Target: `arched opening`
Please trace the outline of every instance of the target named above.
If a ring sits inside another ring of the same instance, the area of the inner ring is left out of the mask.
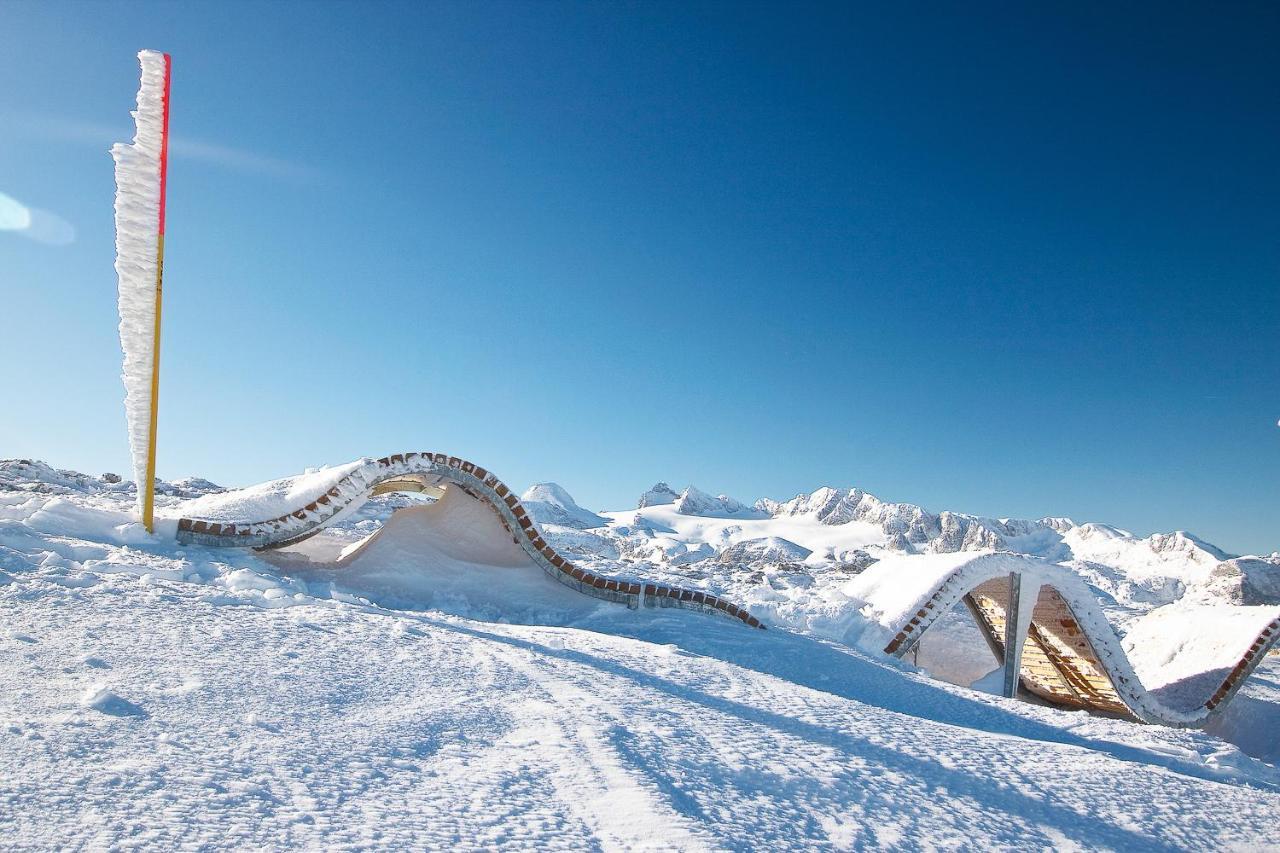
[[[1131,718],[1132,713],[1122,699],[1070,606],[1054,587],[1042,584],[1036,593],[1021,650],[1018,672],[1018,685],[1029,693],[1056,705],[1079,708]],[[985,634],[989,647],[1001,662],[1005,661],[1011,594],[1015,587],[1006,576],[979,583],[964,599]]]
[[[931,677],[964,687],[999,693],[999,684],[990,689],[984,679],[1003,666],[1003,647],[992,648],[989,643],[990,631],[974,614],[966,602],[960,601],[932,623],[906,657],[913,664],[926,671]]]
[[[445,487],[438,477],[419,473],[402,475],[376,484],[369,493],[372,498],[395,492],[423,494],[438,499],[444,495]]]

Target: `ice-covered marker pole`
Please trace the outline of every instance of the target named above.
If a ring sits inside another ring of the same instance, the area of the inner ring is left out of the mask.
[[[135,133],[132,144],[116,143],[110,151],[115,163],[116,270],[119,278],[118,295],[126,415],[137,494],[137,510],[146,529],[153,532],[154,493],[159,382],[159,369],[171,65],[170,55],[145,49],[137,54],[141,65],[141,80],[134,117]]]

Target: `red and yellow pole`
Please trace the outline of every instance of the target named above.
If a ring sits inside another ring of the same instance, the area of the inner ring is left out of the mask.
[[[159,202],[153,352],[151,383],[149,436],[143,508],[143,524],[148,532],[154,532],[154,503],[159,387],[162,291],[165,229],[171,74],[171,55],[164,53],[164,89],[159,186]]]

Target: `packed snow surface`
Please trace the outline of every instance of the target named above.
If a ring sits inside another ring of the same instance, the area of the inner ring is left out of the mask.
[[[909,608],[947,568],[976,560],[1026,560],[1072,573],[1085,563],[1053,523],[992,523],[882,508],[825,524],[814,509],[795,513],[756,506],[748,519],[678,513],[677,500],[602,516],[600,527],[545,526],[556,545],[595,569],[666,578],[720,592],[767,613],[774,630],[763,632],[681,610],[631,610],[571,594],[532,566],[483,506],[462,495],[379,497],[298,548],[268,554],[181,546],[128,524],[131,485],[16,461],[0,464],[0,684],[0,826],[6,846],[24,849],[113,846],[243,848],[281,847],[667,849],[914,847],[1192,849],[1265,846],[1280,832],[1280,773],[1274,733],[1280,720],[1280,668],[1270,656],[1211,733],[1145,726],[1008,700],[938,680],[840,638],[880,624],[864,607],[869,587],[902,579],[900,601],[874,596],[885,610]],[[1155,645],[1173,661],[1169,635],[1210,637],[1258,616],[1257,608],[1182,595],[1199,576],[1201,544],[1170,558],[1131,536],[1130,550],[1080,573],[1132,645]],[[172,518],[196,506],[262,510],[314,492],[337,468],[244,495],[197,480],[161,485],[160,510]],[[976,525],[1009,541],[1035,541],[1040,553],[1019,556],[930,548],[931,541],[963,542]],[[954,674],[969,663],[921,654]]]

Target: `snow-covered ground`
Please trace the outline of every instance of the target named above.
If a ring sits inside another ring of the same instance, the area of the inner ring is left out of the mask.
[[[1177,616],[1181,608],[1260,603],[1280,556],[1241,562],[1186,534],[1140,539],[1101,525],[987,520],[880,502],[851,490],[753,506],[696,492],[651,490],[642,510],[589,514],[558,488],[537,489],[549,539],[586,566],[711,588],[753,608],[776,628],[766,632],[675,609],[640,612],[577,597],[539,576],[515,577],[500,548],[415,536],[414,512],[448,520],[454,510],[417,496],[382,496],[300,548],[271,555],[181,546],[131,524],[132,487],[33,464],[0,463],[0,788],[0,845],[36,849],[75,846],[329,847],[790,848],[880,846],[1191,848],[1268,845],[1280,830],[1280,666],[1272,655],[1211,733],[1139,725],[1003,699],[946,682],[839,640],[860,616],[847,588],[869,564],[993,547],[1033,554],[1075,569],[1100,593],[1107,614],[1122,630]],[[922,649],[920,662],[968,684],[986,674],[959,619],[947,642]],[[193,479],[163,486],[157,513],[169,516],[218,487]],[[386,524],[387,534],[363,547],[351,547]]]

